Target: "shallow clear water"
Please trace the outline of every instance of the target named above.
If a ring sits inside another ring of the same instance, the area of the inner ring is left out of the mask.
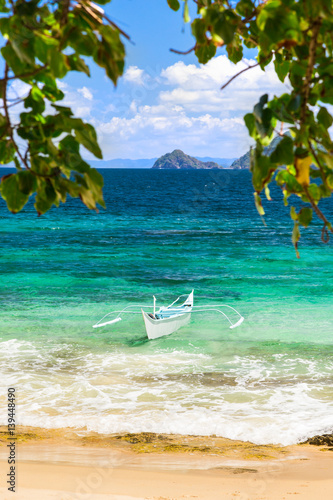
[[[273,189],[273,201],[266,203],[266,228],[254,209],[250,174],[246,172],[103,170],[107,211],[90,212],[73,200],[41,217],[37,217],[31,205],[18,215],[9,214],[0,201],[1,237],[0,282],[0,375],[2,383],[0,423],[6,423],[5,392],[7,386],[14,385],[18,392],[18,419],[21,424],[48,427],[74,426],[102,432],[147,431],[218,435],[262,443],[293,443],[316,433],[333,430],[333,339],[332,276],[333,246],[320,244],[320,225],[315,224],[303,232],[300,249],[301,259],[296,259],[290,238],[292,227],[287,208],[281,205],[281,194]],[[226,303],[238,309],[246,319],[241,327],[231,331],[218,314],[194,314],[189,325],[170,336],[148,342],[140,315],[125,318],[115,325],[93,330],[92,325],[108,311],[137,303],[150,304],[154,293],[160,306],[193,289],[196,305]],[[327,200],[323,206],[333,220],[333,203]]]

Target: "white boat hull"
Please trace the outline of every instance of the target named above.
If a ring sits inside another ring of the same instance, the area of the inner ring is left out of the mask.
[[[175,332],[182,327],[187,325],[190,322],[191,312],[181,314],[170,318],[162,319],[157,320],[150,317],[147,313],[142,310],[143,317],[148,338],[151,339],[155,339],[167,335],[171,334]]]
[[[194,289],[181,305],[177,305],[179,299],[185,295],[179,296],[173,303],[166,307],[162,306],[156,313],[156,299],[154,295],[153,313],[148,314],[141,307],[152,307],[149,305],[135,305],[140,308],[143,317],[147,335],[149,339],[154,339],[171,334],[189,323],[191,317],[191,313],[211,311],[220,313],[229,323],[232,329],[241,325],[244,319],[236,309],[226,304],[222,304],[207,306],[202,309],[203,306],[194,306]],[[114,319],[102,322],[112,313],[107,314],[92,327],[97,328],[116,323],[121,320],[120,314],[140,314],[140,311],[132,311],[129,309],[135,306],[129,305],[120,311],[112,311],[119,314]],[[221,307],[231,309],[234,314],[238,315],[238,320],[234,323],[224,311],[220,310]]]

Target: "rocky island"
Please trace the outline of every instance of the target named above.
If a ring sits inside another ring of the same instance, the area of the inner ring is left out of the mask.
[[[216,163],[211,161],[204,162],[197,159],[186,154],[182,151],[177,149],[170,153],[165,154],[156,160],[152,168],[155,169],[222,169],[223,167]]]
[[[250,151],[249,151],[234,161],[230,161],[230,168],[228,164],[223,166],[213,161],[203,161],[186,154],[181,150],[177,149],[170,153],[166,154],[157,159],[151,168],[156,169],[186,169],[190,170],[205,169],[221,169],[226,168],[248,170],[250,167]],[[278,135],[272,141],[269,145],[264,148],[264,154],[269,155],[276,148],[277,144],[281,141],[282,137]],[[290,135],[288,131],[285,135]]]
[[[250,151],[249,151],[243,155],[232,163],[230,167],[232,169],[249,169],[250,167]],[[264,152],[266,155],[270,155],[275,148],[282,139],[282,137],[278,135],[272,141],[269,145],[264,148]],[[290,133],[286,132],[288,133],[284,134],[290,136]]]

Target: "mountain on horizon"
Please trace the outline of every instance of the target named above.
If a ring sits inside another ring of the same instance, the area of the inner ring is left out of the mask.
[[[101,160],[86,160],[90,165],[95,168],[152,168],[152,167],[158,158],[152,158],[150,159],[123,159]],[[216,163],[224,168],[230,167],[235,158],[223,158],[201,157],[193,157],[196,159],[203,162],[212,162]]]
[[[155,169],[189,169],[193,170],[202,169],[222,169],[223,167],[216,163],[211,161],[203,162],[195,158],[184,153],[182,150],[177,149],[172,152],[164,155],[157,159],[152,168]]]

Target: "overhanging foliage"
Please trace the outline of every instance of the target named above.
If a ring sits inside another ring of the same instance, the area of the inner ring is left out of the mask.
[[[255,203],[260,214],[264,214],[260,196],[264,190],[269,198],[268,184],[274,179],[283,191],[285,203],[292,194],[311,206],[302,208],[298,214],[292,206],[290,215],[294,221],[293,242],[297,250],[300,233],[299,226],[308,227],[314,212],[323,223],[322,240],[328,242],[328,231],[333,232],[332,226],[318,206],[320,199],[331,196],[333,189],[333,145],[329,130],[333,122],[330,106],[333,102],[333,12],[331,0],[265,0],[261,1],[243,0],[238,1],[220,0],[195,0],[197,7],[197,16],[191,23],[192,32],[195,38],[195,46],[187,52],[194,51],[200,63],[205,64],[214,56],[220,47],[225,47],[230,60],[235,63],[243,59],[243,47],[258,49],[257,63],[241,71],[247,71],[258,65],[263,70],[272,62],[279,80],[288,82],[289,91],[278,97],[263,95],[250,113],[244,117],[247,128],[256,145],[251,154],[251,168],[255,193]],[[270,143],[277,133],[283,137],[276,150],[269,155],[264,154],[264,147]],[[179,1],[169,1],[170,7],[177,11],[180,6]],[[182,0],[186,11],[189,0]],[[223,85],[223,90],[237,75]],[[284,130],[289,130],[290,135],[284,136]]]
[[[17,173],[3,177],[0,185],[1,195],[6,201],[9,210],[15,213],[21,210],[35,192],[35,208],[39,214],[45,213],[50,207],[66,201],[67,195],[80,198],[89,209],[96,209],[97,204],[104,206],[102,190],[103,177],[82,159],[80,151],[81,145],[98,158],[102,158],[102,153],[98,144],[95,130],[91,125],[74,116],[71,109],[60,104],[65,95],[59,88],[57,81],[72,71],[82,72],[89,76],[90,72],[85,59],[89,58],[103,68],[114,84],[123,71],[125,52],[121,37],[126,35],[105,14],[102,8],[88,0],[70,1],[58,1],[20,0],[7,2],[0,0],[0,29],[4,42],[1,52],[4,62],[4,75],[0,82],[0,96],[2,100],[0,119],[0,164],[16,163]],[[24,97],[10,99],[8,95],[13,80],[19,80],[27,84],[29,90]],[[18,117],[15,111],[18,106],[21,111]],[[100,0],[99,4],[108,3]]]

